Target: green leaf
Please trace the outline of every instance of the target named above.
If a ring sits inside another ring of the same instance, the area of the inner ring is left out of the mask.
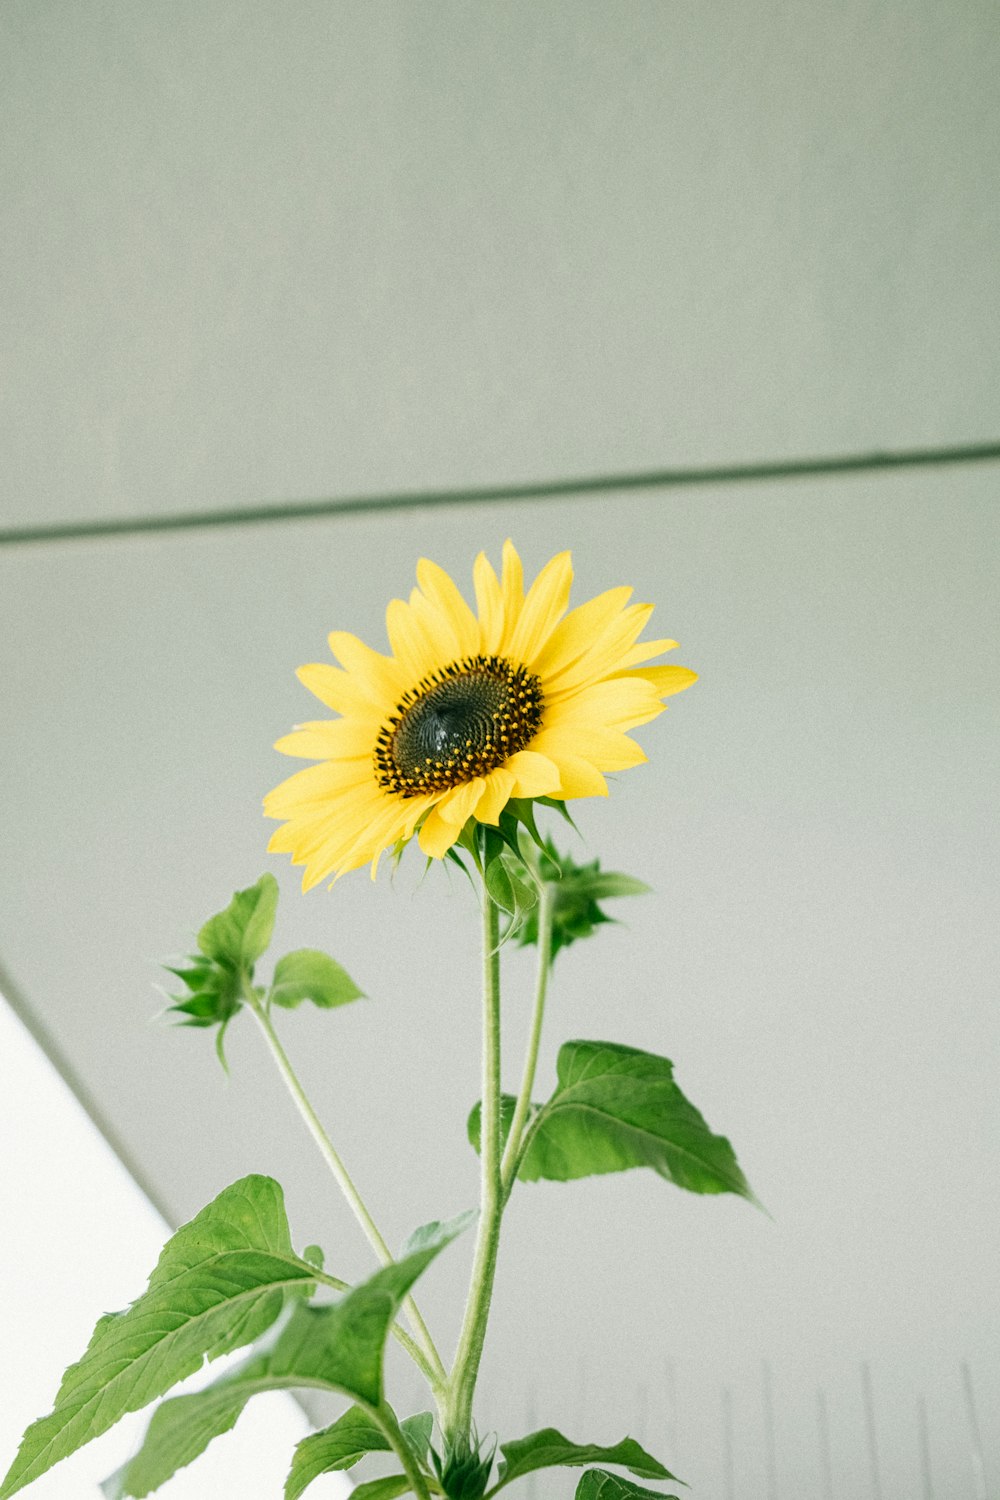
[[[198,933],[198,947],[205,956],[227,966],[251,971],[255,962],[266,950],[271,940],[278,901],[278,885],[273,875],[265,872],[253,886],[235,893],[227,908],[207,920]]]
[[[5,1500],[130,1411],[138,1410],[211,1359],[253,1341],[277,1319],[288,1294],[309,1292],[314,1284],[315,1269],[297,1257],[292,1249],[280,1186],[270,1178],[251,1175],[230,1186],[166,1243],[145,1293],[125,1311],[101,1317],[82,1360],[66,1370],[51,1414],[29,1426],[12,1466],[0,1488],[0,1500]]]
[[[351,1468],[370,1452],[390,1451],[390,1444],[382,1430],[361,1407],[353,1406],[332,1425],[303,1439],[296,1447],[291,1470],[285,1483],[284,1500],[297,1500],[319,1474]],[[404,1420],[399,1426],[418,1460],[424,1460],[429,1444],[433,1421],[431,1413],[423,1413]]]
[[[322,1306],[297,1306],[277,1341],[270,1357],[268,1379],[289,1385],[317,1385],[335,1388],[371,1407],[378,1407],[382,1399],[382,1366],[385,1341],[401,1301],[430,1262],[467,1227],[476,1215],[467,1213],[438,1226],[435,1235],[427,1235],[421,1247],[380,1269],[367,1281],[356,1286],[335,1303]]]
[[[413,1254],[440,1244],[442,1235],[446,1234],[453,1238],[474,1222],[478,1214],[478,1210],[468,1210],[449,1221],[431,1221],[417,1228],[408,1236],[401,1249],[399,1259],[401,1260]]]
[[[165,1401],[154,1412],[140,1449],[134,1457],[101,1484],[106,1500],[123,1500],[127,1497],[145,1497],[160,1487],[175,1473],[198,1457],[215,1437],[228,1431],[235,1425],[251,1395],[270,1388],[266,1382],[254,1381],[254,1374],[262,1375],[266,1371],[267,1356],[255,1356],[201,1391]]]
[[[642,1478],[670,1480],[676,1477],[630,1437],[611,1447],[573,1444],[554,1428],[546,1428],[518,1440],[502,1444],[500,1450],[504,1457],[498,1468],[498,1482],[494,1491],[535,1470],[555,1466],[583,1466],[594,1461],[621,1465]]]
[[[516,1107],[516,1099],[514,1095],[501,1094],[501,1147],[505,1146],[508,1137]],[[480,1153],[481,1129],[481,1101],[477,1101],[470,1113],[467,1123],[467,1136],[476,1153]]]
[[[351,1468],[370,1452],[390,1451],[390,1445],[382,1429],[360,1407],[352,1406],[331,1426],[309,1435],[296,1446],[290,1471],[285,1483],[284,1500],[297,1500],[319,1474]]]
[[[342,1392],[375,1408],[382,1404],[382,1367],[385,1339],[402,1299],[429,1262],[469,1223],[470,1215],[463,1215],[425,1236],[424,1247],[386,1267],[332,1304],[317,1307],[297,1303],[267,1341],[239,1366],[203,1390],[164,1402],[154,1415],[139,1453],[107,1483],[109,1500],[146,1495],[199,1455],[214,1437],[232,1428],[250,1397],[266,1391],[306,1386]],[[371,1435],[379,1431],[347,1413],[334,1427],[312,1435],[297,1447],[286,1485],[286,1499],[298,1495],[327,1466],[324,1440],[330,1439],[334,1467],[348,1466],[339,1460],[362,1444],[357,1456],[389,1445]]]
[[[355,1487],[350,1494],[358,1500],[396,1500],[397,1497],[411,1492],[410,1482],[406,1475],[400,1474],[372,1480]]]
[[[618,1476],[601,1469],[593,1469],[588,1471],[581,1477],[575,1493],[575,1500],[678,1500],[677,1496],[667,1496],[661,1491],[655,1491],[636,1484],[622,1476]]]
[[[301,949],[290,953],[281,958],[275,968],[270,997],[273,1003],[286,1008],[294,1008],[304,1001],[309,1001],[322,1008],[333,1008],[363,997],[363,993],[346,972],[333,958],[319,950]]]
[[[412,1451],[420,1461],[425,1460],[428,1452],[434,1421],[433,1414],[425,1411],[405,1419],[401,1423],[401,1429]]]
[[[698,1110],[687,1100],[673,1079],[673,1065],[668,1059],[611,1042],[571,1041],[561,1047],[557,1063],[558,1087],[529,1129],[530,1141],[518,1174],[523,1180],[566,1180],[645,1166],[686,1190],[706,1194],[731,1192],[755,1201],[728,1140],[712,1134]]]

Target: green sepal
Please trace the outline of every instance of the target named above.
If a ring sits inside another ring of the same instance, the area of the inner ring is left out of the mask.
[[[339,963],[321,950],[305,948],[284,955],[277,963],[268,996],[271,1003],[291,1010],[307,1000],[321,1008],[334,1008],[365,996]]]
[[[210,983],[214,965],[212,961],[199,955],[191,955],[185,967],[176,967],[165,964],[161,966],[180,979],[191,993],[197,993],[203,988],[206,982]]]
[[[519,931],[538,902],[537,884],[520,857],[517,836],[519,830],[517,822],[505,812],[501,816],[499,828],[486,825],[478,825],[478,855],[484,882],[489,897],[507,918],[501,937],[502,944]]]
[[[558,1466],[580,1467],[597,1462],[619,1465],[642,1478],[661,1480],[677,1480],[675,1476],[629,1436],[611,1447],[573,1443],[554,1428],[545,1428],[515,1441],[502,1444],[500,1448],[503,1458],[498,1469],[498,1482],[492,1493],[515,1480],[539,1469]]]
[[[679,1497],[666,1495],[663,1491],[649,1489],[626,1478],[601,1469],[590,1469],[580,1478],[575,1494],[575,1500],[679,1500]]]
[[[446,853],[445,858],[458,868],[469,882],[474,890],[478,890],[477,883],[471,871],[459,852],[456,846],[452,846]]]
[[[309,1295],[315,1286],[315,1270],[292,1250],[281,1188],[272,1178],[253,1175],[232,1184],[166,1243],[146,1290],[127,1310],[100,1318],[83,1358],[65,1372],[52,1412],[29,1427],[0,1490],[0,1500],[5,1500],[71,1453],[200,1368],[203,1363],[252,1342],[276,1321],[289,1295]]]
[[[237,971],[213,962],[206,971],[199,972],[196,977],[197,988],[193,992],[172,994],[169,998],[175,1002],[169,1009],[169,1013],[185,1017],[178,1024],[204,1027],[229,1022],[242,1005],[241,978]]]
[[[568,809],[564,800],[556,799],[545,796],[535,799],[539,805],[547,807],[557,812],[579,837],[579,830],[573,818]]]
[[[224,1016],[220,1016],[220,998],[218,994],[207,990],[201,990],[183,999],[178,998],[176,1003],[169,1009],[173,1013],[179,1013],[189,1018],[179,1024],[202,1026],[214,1025],[222,1019],[229,1019],[231,1011]]]
[[[446,1500],[481,1500],[488,1485],[496,1448],[496,1437],[490,1437],[480,1440],[473,1429],[471,1440],[464,1440],[454,1445],[445,1444],[443,1453],[439,1454],[433,1447],[429,1448],[431,1460]]]
[[[230,1071],[224,1048],[225,1036],[232,1018],[230,1015],[220,1025],[215,1040],[215,1047],[217,1058],[224,1072],[228,1076]]]
[[[511,845],[515,853],[519,852],[517,837],[517,825],[523,827],[535,846],[545,853],[545,842],[537,827],[535,816],[535,799],[510,799],[499,819],[502,827],[509,818],[513,822],[515,842]]]
[[[507,935],[511,935],[521,928],[538,901],[538,892],[524,877],[525,873],[523,865],[504,850],[489,861],[485,868],[485,884],[491,899],[512,919]]]
[[[542,851],[545,863],[540,866],[540,876],[553,885],[551,957],[578,940],[592,936],[598,926],[614,921],[597,905],[600,900],[649,893],[650,887],[636,878],[617,872],[601,871],[599,859],[580,866],[571,856],[560,853],[550,839],[545,839]],[[529,915],[518,935],[519,946],[538,944],[538,916],[536,912]]]

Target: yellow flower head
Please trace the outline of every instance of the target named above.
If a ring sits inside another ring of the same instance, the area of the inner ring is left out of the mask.
[[[298,670],[301,682],[340,717],[302,724],[274,748],[317,763],[286,779],[265,798],[265,815],[283,821],[268,845],[304,866],[303,889],[372,861],[374,870],[382,850],[405,843],[416,832],[423,853],[440,859],[453,847],[468,819],[495,825],[510,798],[574,798],[608,794],[604,773],[624,770],[647,760],[643,750],[625,733],[662,713],[663,699],[696,681],[696,673],[678,665],[640,666],[676,646],[673,640],[636,641],[652,613],[652,605],[629,603],[631,588],[613,588],[567,613],[572,576],[570,553],[560,553],[544,567],[525,594],[520,556],[507,540],[500,579],[482,552],[473,569],[478,616],[443,569],[423,558],[409,602],[391,600],[386,617],[391,655],[382,655],[348,632],[331,632],[328,645],[341,666],[314,663]]]

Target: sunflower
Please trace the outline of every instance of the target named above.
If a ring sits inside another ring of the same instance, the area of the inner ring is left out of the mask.
[[[641,665],[677,646],[673,640],[638,641],[653,606],[629,603],[631,588],[616,587],[567,612],[573,572],[568,551],[551,559],[525,593],[521,560],[509,540],[505,543],[500,579],[482,552],[473,569],[477,615],[443,568],[422,558],[409,602],[391,600],[386,618],[391,655],[380,654],[348,632],[331,632],[329,646],[340,665],[310,664],[298,670],[300,681],[338,717],[301,724],[274,747],[285,754],[317,762],[281,783],[264,800],[265,815],[283,821],[267,846],[304,866],[303,890],[372,861],[374,875],[380,853],[416,837],[427,856],[442,859],[456,842],[470,819],[495,826],[509,799],[565,799],[607,795],[606,773],[632,768],[648,758],[626,732],[655,718],[665,707],[661,700],[696,681],[696,673],[678,665]]]

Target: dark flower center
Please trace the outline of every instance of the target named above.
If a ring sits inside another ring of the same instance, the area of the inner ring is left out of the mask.
[[[488,773],[527,745],[540,726],[543,706],[540,680],[524,668],[498,656],[467,657],[427,676],[416,688],[406,693],[377,736],[374,759],[377,780],[384,789],[404,797],[446,790]]]

